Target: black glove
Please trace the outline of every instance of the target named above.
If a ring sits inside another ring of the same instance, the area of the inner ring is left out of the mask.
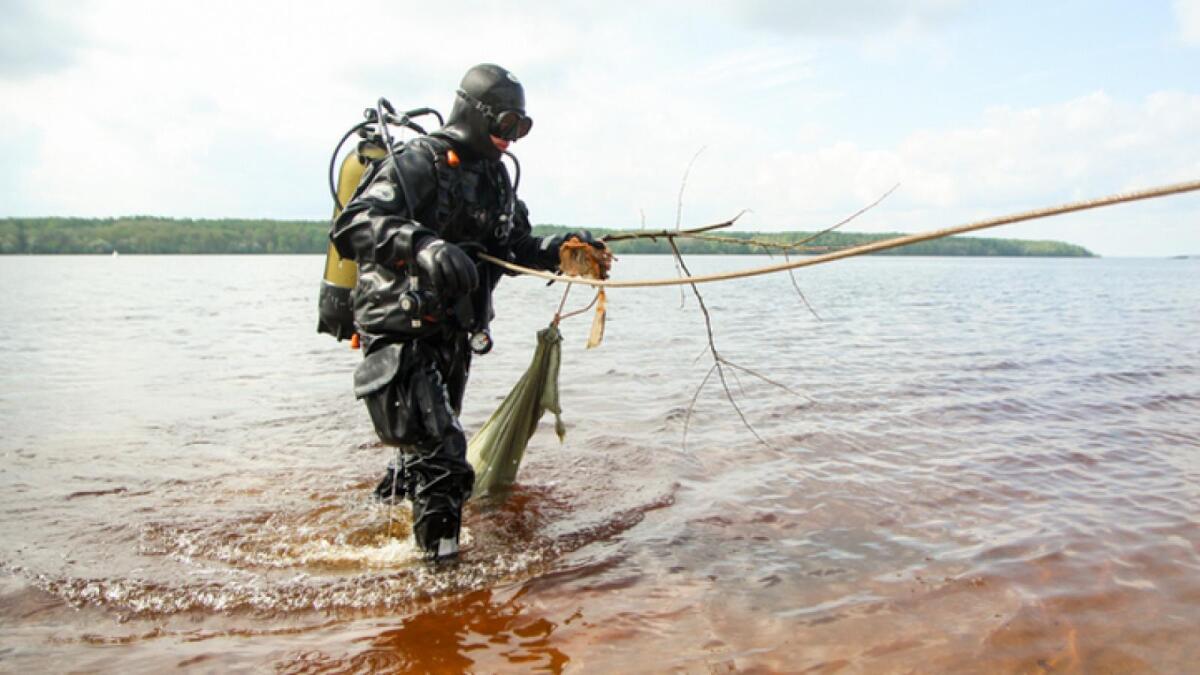
[[[562,244],[574,237],[585,243],[597,248],[602,248],[606,246],[603,241],[597,238],[588,230],[579,230],[572,232],[568,232],[556,235],[543,239],[542,248],[546,250],[551,251],[556,255]]]
[[[578,238],[580,242],[591,245],[596,248],[605,248],[604,242],[596,237],[588,230],[583,229],[573,232],[568,232],[562,236],[562,241],[566,241],[573,237]]]
[[[608,271],[611,267],[612,257],[604,241],[595,238],[589,230],[579,230],[558,235],[546,241],[546,247],[553,251],[557,262],[551,266],[567,274],[598,274],[597,278],[606,280]],[[575,248],[573,253],[566,253],[563,249],[564,245],[574,239],[593,248],[582,258],[578,257],[588,249]],[[599,265],[599,269],[594,268],[593,264]]]
[[[454,297],[469,293],[479,286],[479,276],[474,262],[459,246],[438,238],[430,238],[420,244],[415,260],[417,267],[429,281],[434,292],[445,297]]]

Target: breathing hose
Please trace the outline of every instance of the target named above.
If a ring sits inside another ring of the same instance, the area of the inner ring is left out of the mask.
[[[366,138],[372,135],[365,131],[373,125],[378,125],[378,133],[383,139],[393,162],[395,162],[394,148],[387,127],[391,125],[402,126],[422,135],[427,133],[423,127],[411,119],[431,114],[437,119],[440,126],[444,126],[444,118],[436,109],[426,107],[413,109],[397,116],[393,107],[386,99],[381,97],[374,108],[364,109],[365,120],[354,125],[342,136],[332,152],[329,163],[328,182],[330,193],[336,207],[339,211],[345,206],[338,197],[336,183],[336,160],[347,140],[356,133]],[[388,112],[384,115],[385,108]],[[401,185],[403,191],[405,186]],[[405,195],[407,201],[407,191]]]

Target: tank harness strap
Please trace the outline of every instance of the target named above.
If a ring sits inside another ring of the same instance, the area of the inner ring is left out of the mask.
[[[449,223],[454,211],[455,204],[461,201],[461,160],[449,143],[435,137],[425,137],[422,145],[426,146],[431,155],[436,169],[437,193],[436,217],[440,227]]]

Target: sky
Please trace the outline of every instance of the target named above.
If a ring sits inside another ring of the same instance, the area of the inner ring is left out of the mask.
[[[335,141],[382,95],[402,109],[429,105],[448,113],[461,74],[478,62],[494,62],[511,69],[525,85],[533,132],[514,146],[524,171],[520,190],[535,222],[601,227],[689,227],[723,221],[748,208],[738,230],[811,230],[831,225],[899,184],[898,191],[844,229],[871,232],[913,232],[1166,183],[1200,179],[1200,0],[1090,1],[827,0],[600,3],[594,2],[188,2],[0,0],[0,217],[157,215],[173,217],[323,219],[332,212],[325,173]],[[988,230],[983,236],[1065,240],[1106,256],[1200,254],[1200,193]]]

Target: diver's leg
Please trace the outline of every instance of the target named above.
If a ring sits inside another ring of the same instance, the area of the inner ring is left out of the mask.
[[[396,457],[389,461],[384,474],[374,490],[374,495],[377,500],[389,504],[397,504],[405,498],[407,481],[402,458],[399,451]]]
[[[417,545],[435,558],[451,557],[457,553],[463,503],[470,497],[475,473],[466,459],[466,438],[457,416],[466,377],[466,361],[454,357],[456,338],[451,338],[452,342],[426,343],[427,348],[416,351],[425,360],[415,371],[411,387],[426,435],[413,447],[406,449],[403,473],[406,477],[407,492],[413,503],[413,532]]]
[[[429,555],[437,559],[451,557],[457,554],[463,504],[470,495],[475,473],[465,459],[466,439],[460,428],[446,431],[441,439],[430,439],[431,443],[418,445],[412,452],[405,455],[405,470],[408,480],[408,493],[412,502],[413,534],[416,544]]]
[[[466,334],[459,334],[444,342],[438,353],[439,368],[445,379],[449,403],[456,415],[461,415],[462,404],[469,375],[472,354]]]

